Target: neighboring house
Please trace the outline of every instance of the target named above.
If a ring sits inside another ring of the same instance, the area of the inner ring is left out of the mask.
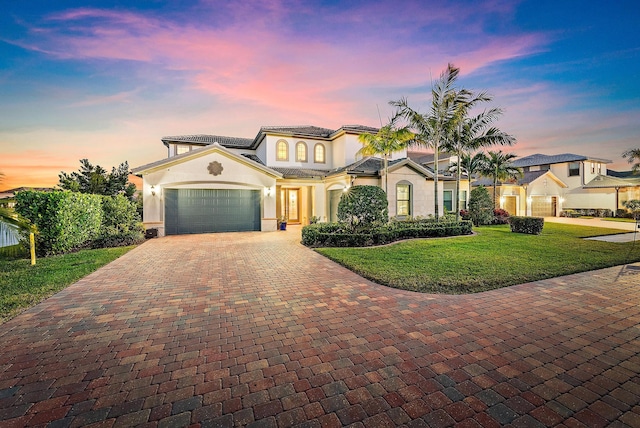
[[[559,216],[564,209],[608,209],[615,213],[617,209],[622,207],[622,202],[629,199],[637,199],[640,195],[640,178],[619,178],[608,175],[607,166],[609,160],[574,154],[564,154],[554,155],[534,154],[514,161],[512,165],[523,169],[523,177],[516,180],[498,183],[499,206],[513,215],[550,216]],[[476,185],[484,185],[491,188],[493,184],[491,178],[484,178],[472,183]]]
[[[276,230],[277,218],[287,218],[290,224],[308,224],[312,216],[324,221],[335,221],[340,196],[352,185],[374,185],[383,187],[383,160],[372,156],[363,158],[356,154],[362,146],[357,137],[364,132],[376,133],[379,129],[358,125],[345,125],[336,130],[311,126],[262,127],[254,139],[208,135],[190,135],[165,137],[161,140],[168,150],[168,158],[132,169],[133,173],[143,177],[144,224],[146,228],[157,228],[159,236],[174,234],[256,230],[267,231]],[[392,155],[389,162],[388,195],[390,217],[427,216],[434,213],[434,183],[432,171],[408,158],[405,150]],[[439,183],[440,207],[442,202],[444,176]]]

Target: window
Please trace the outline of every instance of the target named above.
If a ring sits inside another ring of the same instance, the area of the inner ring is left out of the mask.
[[[600,174],[602,173],[602,164],[598,163],[597,166],[597,173]]]
[[[323,144],[319,143],[315,145],[314,150],[314,162],[319,163],[325,163],[325,148]]]
[[[595,174],[595,163],[593,162],[590,163],[591,169],[591,174]]]
[[[404,216],[411,215],[411,184],[397,184],[396,187],[396,215],[400,216]]]
[[[288,144],[287,142],[283,140],[279,140],[276,144],[276,160],[281,161],[288,161]]]
[[[467,190],[461,190],[460,193],[460,209],[467,209]]]
[[[568,175],[569,176],[579,176],[580,174],[580,163],[578,162],[570,162],[568,168],[569,168]]]
[[[303,142],[301,141],[296,144],[296,161],[299,162],[307,162],[307,145]]]
[[[445,211],[445,212],[449,212],[453,211],[452,201],[453,191],[449,190],[445,190],[443,193],[443,203]]]
[[[186,153],[190,151],[191,150],[191,146],[187,145],[176,144],[176,155],[178,155]]]

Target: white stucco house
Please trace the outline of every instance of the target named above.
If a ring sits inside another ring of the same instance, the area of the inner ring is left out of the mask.
[[[357,153],[362,146],[357,137],[364,132],[376,133],[379,129],[360,125],[345,125],[336,130],[311,126],[278,126],[262,127],[253,139],[210,135],[186,135],[161,138],[168,151],[168,157],[133,169],[133,173],[143,178],[144,223],[146,228],[157,228],[159,235],[232,231],[271,231],[276,229],[278,218],[287,218],[290,224],[308,224],[312,216],[324,221],[336,220],[337,207],[341,194],[351,186],[367,184],[383,187],[383,160],[375,157],[360,157]],[[392,155],[389,163],[388,194],[390,216],[427,216],[434,213],[434,178],[432,170],[408,158],[405,150]],[[443,188],[450,177],[439,176],[439,206],[443,206]]]
[[[574,209],[607,209],[615,213],[617,209],[622,207],[623,202],[630,199],[640,199],[640,178],[631,176],[618,177],[616,172],[606,170],[610,160],[581,155],[565,153],[556,155],[535,154],[517,159],[511,164],[522,169],[524,175],[520,179],[498,183],[499,206],[513,215],[546,216],[559,216],[563,210]],[[475,185],[484,185],[491,188],[493,184],[491,179],[484,178],[473,183]]]

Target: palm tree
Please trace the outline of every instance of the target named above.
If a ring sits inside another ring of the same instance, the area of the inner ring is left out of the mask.
[[[504,153],[501,151],[496,152],[490,151],[488,153],[486,168],[481,173],[482,175],[493,178],[493,199],[494,207],[496,206],[497,186],[498,180],[503,181],[522,176],[522,169],[511,165],[511,161],[517,157],[515,154],[509,153]]]
[[[439,219],[438,188],[438,157],[441,147],[451,138],[454,119],[461,104],[466,104],[472,102],[472,93],[464,89],[456,90],[454,84],[459,74],[460,70],[449,63],[447,69],[441,74],[439,79],[432,85],[432,99],[429,113],[423,114],[409,107],[407,99],[403,98],[398,101],[390,101],[391,105],[397,108],[396,117],[403,117],[415,132],[416,136],[412,144],[432,148],[434,152],[434,176],[435,218]]]
[[[394,153],[402,150],[407,147],[408,142],[414,138],[414,134],[406,127],[396,128],[394,118],[389,123],[381,128],[376,134],[364,133],[359,135],[359,141],[364,145],[357,153],[364,156],[370,156],[379,154],[383,154],[383,166],[385,179],[384,182],[384,190],[387,194],[388,180],[388,158]]]
[[[479,173],[485,170],[488,159],[484,152],[479,152],[473,155],[468,153],[464,153],[459,157],[459,161],[452,164],[452,169],[460,170],[460,175],[463,171],[468,179],[468,191],[467,195],[470,195],[471,191],[471,179],[474,174]]]
[[[483,101],[490,101],[491,97],[482,92],[479,96],[474,96],[469,102],[459,105],[454,121],[453,131],[451,139],[445,142],[443,149],[450,153],[455,154],[459,160],[465,152],[478,150],[480,148],[496,145],[512,145],[516,142],[514,137],[490,125],[502,114],[502,110],[498,108],[494,108],[487,110],[472,118],[467,117],[469,109],[478,102]],[[458,206],[460,199],[461,164],[456,161],[456,184],[455,188],[456,212],[456,218],[459,219],[459,211]]]
[[[636,162],[632,167],[633,174],[640,173],[640,148],[636,148],[634,149],[630,149],[624,152],[622,155],[623,158],[628,158],[628,161],[631,165],[634,161]]]

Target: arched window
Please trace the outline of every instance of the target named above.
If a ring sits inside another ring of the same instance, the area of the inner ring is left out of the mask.
[[[406,181],[401,181],[396,186],[396,216],[410,216],[412,211],[412,202],[411,198],[412,194],[412,184]]]
[[[288,143],[284,140],[279,140],[276,144],[276,160],[281,161],[288,161]]]
[[[315,163],[325,163],[325,148],[323,144],[319,143],[315,145],[314,150],[314,159]]]
[[[299,141],[296,145],[296,161],[299,162],[307,162],[307,146],[305,142]]]

